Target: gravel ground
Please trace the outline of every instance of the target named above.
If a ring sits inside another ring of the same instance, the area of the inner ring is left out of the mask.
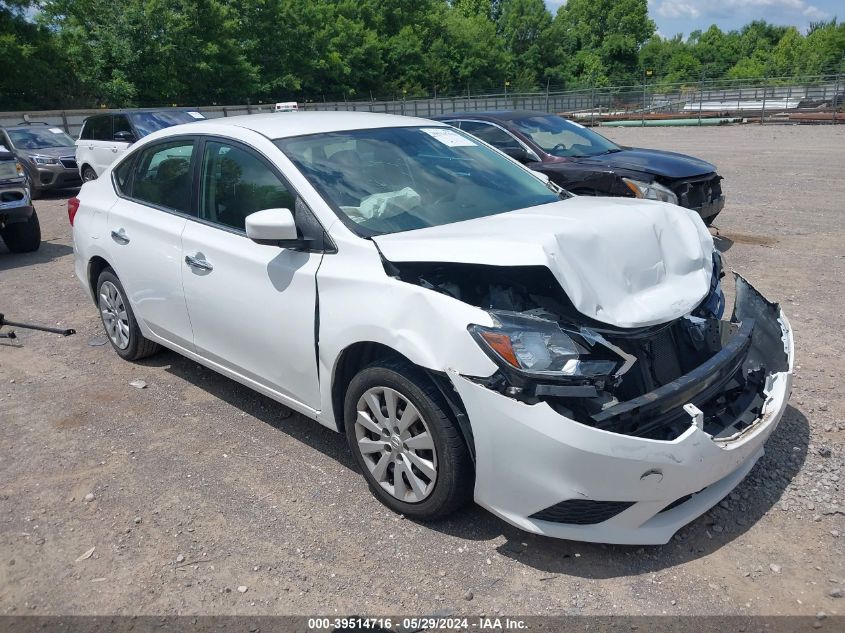
[[[444,614],[790,614],[843,613],[845,573],[842,476],[845,423],[843,315],[845,263],[845,127],[748,127],[607,130],[619,142],[691,153],[715,162],[724,176],[728,205],[716,224],[728,262],[768,296],[782,302],[795,330],[797,365],[792,401],[762,460],[732,495],[661,547],[601,546],[529,536],[474,506],[445,522],[424,526],[393,515],[371,497],[340,436],[235,383],[168,351],[135,365],[121,361],[104,342],[96,310],[73,276],[70,232],[62,196],[37,201],[45,241],[37,254],[11,255],[0,246],[0,310],[10,317],[73,327],[79,332],[70,338],[20,331],[19,347],[0,346],[0,614]],[[135,380],[146,381],[143,390],[129,385]]]

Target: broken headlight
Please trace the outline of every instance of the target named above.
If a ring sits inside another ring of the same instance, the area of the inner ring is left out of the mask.
[[[641,198],[666,202],[674,204],[678,204],[678,199],[676,194],[666,187],[655,181],[649,183],[633,179],[623,178],[624,182],[637,198]]]
[[[583,328],[579,330],[562,328],[557,322],[523,313],[489,310],[494,322],[494,327],[471,325],[469,331],[486,353],[504,369],[515,370],[526,375],[550,378],[580,378],[584,379],[622,375],[633,362],[633,358],[608,342],[598,334]]]

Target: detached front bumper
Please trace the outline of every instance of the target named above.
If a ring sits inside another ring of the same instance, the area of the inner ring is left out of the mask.
[[[762,325],[754,343],[754,354],[782,358],[773,371],[767,371],[761,415],[736,433],[711,436],[690,420],[690,427],[672,442],[625,435],[588,426],[559,414],[544,402],[530,405],[505,396],[453,371],[448,373],[465,406],[474,437],[476,458],[475,501],[510,523],[530,532],[573,540],[625,544],[665,544],[677,530],[715,505],[746,476],[763,452],[763,445],[776,427],[786,407],[791,388],[794,349],[791,327],[778,306],[767,302],[746,282],[738,277],[736,317],[740,320],[752,318]]]

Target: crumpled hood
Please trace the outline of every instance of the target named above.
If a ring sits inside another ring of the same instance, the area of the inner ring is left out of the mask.
[[[713,243],[711,235],[695,212],[668,203],[620,198],[575,197],[567,200],[498,215],[429,228],[378,236],[373,239],[385,258],[394,262],[447,262],[507,266],[545,265],[550,269],[578,311],[587,316],[607,324],[624,328],[643,327],[677,319],[693,310],[708,293],[713,269],[712,257]]]

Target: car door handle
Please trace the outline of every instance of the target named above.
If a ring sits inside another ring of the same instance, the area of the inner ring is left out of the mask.
[[[126,234],[124,229],[120,228],[118,231],[112,230],[111,232],[111,236],[113,240],[120,244],[124,245],[129,243],[130,241],[129,237]]]
[[[207,271],[212,271],[213,267],[210,263],[203,259],[199,259],[195,257],[189,256],[185,256],[185,260],[186,264],[193,268],[200,270]]]

